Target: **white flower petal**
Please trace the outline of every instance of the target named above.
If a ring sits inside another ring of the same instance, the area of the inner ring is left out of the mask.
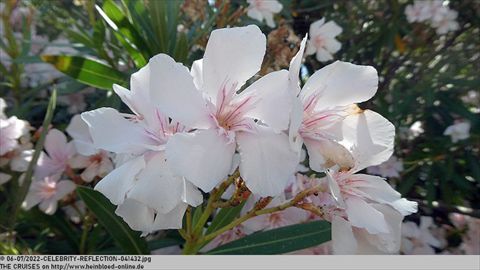
[[[313,74],[308,80],[303,88],[301,93],[302,97],[307,97],[319,90],[323,92],[315,108],[318,110],[339,106],[349,105],[365,101],[373,97],[376,92],[378,83],[378,76],[375,68],[368,66],[357,65],[345,62],[337,61],[326,66]]]
[[[128,224],[130,228],[137,231],[141,231],[145,233],[149,233],[153,231],[152,230],[154,219],[154,210],[141,203],[136,201],[132,199],[126,199],[123,203],[118,206],[115,212],[120,217]]]
[[[379,251],[391,254],[398,253],[400,248],[401,240],[401,229],[403,217],[401,214],[392,208],[386,205],[378,204],[371,204],[375,209],[382,213],[389,226],[389,233],[371,234],[364,233],[364,238],[372,245]],[[367,253],[367,248],[359,244],[359,253]]]
[[[134,199],[154,209],[159,212],[164,214],[169,212],[176,207],[179,202],[180,204],[183,188],[183,179],[180,177],[173,174],[167,164],[163,153],[160,153],[153,156],[148,162],[145,167],[137,176],[138,181],[128,194],[127,198]]]
[[[339,255],[352,255],[356,254],[357,246],[357,242],[355,238],[353,233],[352,228],[349,222],[342,218],[334,215],[332,219],[332,225],[331,223],[332,233],[332,242],[333,250],[334,254]]]
[[[298,163],[298,154],[291,149],[288,136],[282,133],[277,134],[270,129],[260,126],[259,125],[255,133],[243,132],[237,134],[237,141],[241,157],[240,172],[248,188],[255,194],[262,196],[274,196],[282,193],[290,178],[295,172],[296,167]]]
[[[194,85],[195,85],[197,89],[202,89],[203,85],[203,59],[199,59],[199,60],[194,61],[191,68],[190,73],[193,78]]]
[[[390,233],[389,227],[385,219],[384,215],[362,199],[352,196],[347,197],[349,198],[345,198],[346,209],[345,210],[348,216],[349,221],[353,226],[361,228],[365,228],[368,232],[373,234],[384,233]]]
[[[259,79],[243,91],[240,95],[254,95],[258,100],[254,108],[246,113],[247,116],[260,120],[267,125],[277,131],[287,130],[292,104],[292,95],[289,86],[288,72],[285,69],[280,71],[272,72]]]
[[[203,196],[201,192],[191,183],[183,178],[183,193],[181,198],[183,202],[195,207],[203,203]]]
[[[207,127],[211,124],[205,101],[202,96],[201,92],[196,89],[193,79],[188,69],[180,63],[175,62],[170,56],[163,54],[159,54],[150,59],[149,63],[151,71],[155,75],[150,77],[150,95],[154,104],[158,105],[162,112],[179,122],[187,126],[197,128]]]
[[[363,174],[354,174],[351,178],[357,180],[361,180],[352,182],[352,187],[354,187],[365,193],[371,200],[381,203],[389,204],[393,207],[403,215],[408,215],[417,211],[417,203],[406,200],[401,198],[401,194],[395,190],[382,178],[378,176],[369,175]]]
[[[341,144],[353,150],[353,154],[356,161],[356,172],[370,166],[378,165],[389,159],[393,152],[395,131],[395,127],[387,119],[375,112],[366,109],[363,113],[355,114],[346,117],[342,123],[342,127],[344,139],[342,140]]]
[[[203,60],[203,90],[215,104],[217,94],[225,84],[229,90],[235,82],[238,87],[242,86],[245,82],[260,70],[266,48],[266,37],[257,26],[253,25],[248,25],[250,26],[219,29],[212,31],[207,44]]]
[[[125,119],[117,110],[110,108],[100,108],[92,111],[82,113],[82,119],[88,124],[95,147],[101,149],[117,153],[142,153],[149,149],[154,148],[158,143],[148,136],[143,127],[139,124]]]
[[[289,78],[291,91],[293,91],[293,92],[296,97],[299,93],[301,88],[300,87],[300,79],[299,81],[301,67],[306,44],[309,35],[305,35],[305,36],[301,42],[299,50],[296,54],[292,59],[289,66]]]
[[[54,199],[58,201],[59,200],[66,196],[68,194],[75,190],[76,186],[75,183],[69,180],[63,180],[56,183],[56,190],[55,194]]]
[[[95,186],[95,190],[100,192],[110,200],[113,204],[117,205],[122,204],[124,200],[127,192],[133,187],[136,181],[136,177],[139,172],[145,167],[145,162],[143,156],[141,156],[130,160],[122,165],[111,172],[105,177]]]
[[[62,154],[65,150],[67,144],[67,140],[66,136],[62,132],[57,129],[52,129],[50,130],[49,130],[45,138],[45,140],[44,147],[48,154],[51,158],[64,156]]]
[[[171,137],[168,142],[166,148],[166,152],[167,162],[172,170],[175,174],[183,176],[189,181],[207,193],[211,190],[227,176],[231,168],[233,155],[235,150],[235,143],[229,142],[225,136],[218,134],[216,130],[203,130],[190,133],[178,133]]]
[[[82,116],[77,114],[71,119],[70,123],[66,129],[66,132],[73,138],[73,142],[78,153],[87,156],[95,154],[98,150],[94,147],[92,139],[90,135],[88,124],[80,117]]]
[[[39,209],[46,214],[51,215],[52,215],[56,212],[58,204],[56,199],[55,201],[54,197],[49,199],[41,201],[39,205]]]
[[[157,214],[154,221],[153,228],[155,230],[175,229],[179,229],[182,228],[182,222],[185,211],[187,207],[187,203],[180,203],[177,207],[168,213],[164,214],[158,213]]]
[[[317,30],[315,34],[318,35],[320,35],[324,37],[334,37],[342,33],[343,29],[336,23],[334,21],[330,21],[322,25]]]

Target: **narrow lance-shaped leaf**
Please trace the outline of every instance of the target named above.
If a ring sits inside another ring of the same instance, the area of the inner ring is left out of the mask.
[[[108,231],[119,247],[121,247],[126,254],[149,254],[148,246],[145,240],[140,237],[140,233],[132,231],[124,221],[114,213],[115,211],[115,206],[110,203],[102,194],[90,188],[79,186],[77,188],[77,193],[87,206],[95,215],[102,226]]]
[[[246,201],[243,202],[237,206],[228,208],[222,208],[217,214],[210,225],[207,229],[206,234],[209,234],[216,231],[221,228],[225,226],[235,219],[240,213]]]
[[[96,60],[89,59],[79,56],[57,55],[42,55],[41,57],[43,61],[52,64],[59,71],[85,84],[102,89],[111,90],[113,83],[126,86],[125,76],[120,72],[107,65]]]
[[[56,106],[57,91],[54,89],[50,98],[44,120],[42,124],[42,130],[40,134],[39,138],[35,146],[35,151],[24,175],[23,182],[19,187],[18,192],[13,200],[12,211],[10,218],[9,225],[13,227],[15,225],[16,219],[20,205],[24,200],[27,194],[31,184],[33,174],[38,160],[42,151],[46,135],[48,131],[48,126],[50,125]]]
[[[309,223],[293,225],[271,230],[262,232],[258,232],[216,248],[208,252],[207,254],[223,255],[228,254],[237,254],[241,255],[252,254],[259,255],[282,254],[316,246],[328,241],[331,240],[331,226],[329,222],[325,221],[315,221]]]
[[[135,64],[138,68],[142,67],[146,64],[148,57],[151,53],[145,41],[139,33],[129,21],[125,13],[112,1],[109,0],[104,2],[102,9],[97,4],[95,7],[107,24],[114,30],[114,34],[128,52]]]

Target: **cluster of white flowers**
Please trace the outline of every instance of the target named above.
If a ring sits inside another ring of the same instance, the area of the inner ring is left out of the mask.
[[[408,22],[412,23],[417,22],[424,22],[429,23],[432,27],[436,29],[437,34],[443,35],[451,31],[455,31],[459,29],[459,25],[456,19],[458,15],[457,11],[451,9],[445,5],[443,0],[415,0],[413,5],[408,5],[405,10]]]
[[[81,117],[88,126],[93,147],[115,153],[120,160],[114,170],[94,187],[118,207],[116,212],[134,229],[147,233],[162,229],[181,228],[183,215],[188,205],[199,206],[203,200],[200,190],[208,193],[237,169],[246,186],[252,193],[250,201],[263,197],[273,197],[270,205],[278,205],[308,186],[302,177],[289,188],[302,158],[302,149],[304,144],[309,154],[309,165],[312,170],[326,173],[327,177],[313,181],[319,188],[324,187],[321,195],[306,199],[304,206],[309,209],[325,209],[324,218],[332,222],[333,234],[333,247],[336,253],[379,252],[396,252],[400,245],[400,227],[403,216],[416,211],[416,203],[405,200],[380,177],[357,173],[367,167],[377,165],[387,160],[393,152],[394,128],[390,122],[373,111],[359,109],[355,104],[372,98],[377,90],[378,76],[375,68],[337,61],[314,73],[301,89],[299,75],[307,38],[302,41],[300,50],[292,60],[289,69],[272,72],[243,87],[260,69],[266,48],[266,38],[257,26],[250,26],[216,30],[211,33],[203,59],[195,61],[190,70],[167,55],[161,54],[154,56],[147,65],[131,76],[130,90],[114,84],[114,90],[133,113],[125,114],[111,108],[101,108],[83,113]],[[309,218],[309,212],[300,209],[292,208],[266,217],[257,217],[243,224],[231,235],[221,236],[228,240],[246,234],[242,228],[255,231],[301,222]]]

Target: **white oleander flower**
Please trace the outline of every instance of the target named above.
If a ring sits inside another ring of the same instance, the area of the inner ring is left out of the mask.
[[[445,130],[443,134],[447,136],[450,136],[453,143],[456,143],[461,140],[464,140],[470,137],[470,122],[466,121],[462,121],[464,122],[458,122],[450,126]]]
[[[321,62],[326,62],[333,59],[333,55],[340,50],[342,45],[336,38],[343,30],[338,24],[333,21],[325,22],[325,17],[315,22],[310,25],[309,36],[310,36],[305,53],[308,55],[316,54],[316,59]]]
[[[60,180],[60,173],[55,175],[49,176],[42,179],[34,179],[31,184],[29,191],[22,205],[23,208],[27,210],[38,204],[41,211],[47,214],[52,215],[56,212],[59,200],[60,200],[68,194],[75,190],[75,185],[72,181],[68,180]]]
[[[181,175],[207,193],[228,175],[231,170],[233,157],[237,149],[241,157],[239,171],[248,188],[255,194],[263,196],[274,196],[281,193],[290,177],[294,172],[298,162],[296,155],[289,146],[288,136],[280,131],[288,129],[291,101],[288,85],[288,72],[284,70],[273,72],[259,79],[238,94],[237,92],[245,82],[259,71],[265,52],[266,38],[257,26],[251,26],[216,30],[211,33],[203,59],[194,62],[191,73],[182,65],[165,55],[159,55],[153,58],[155,76],[151,78],[151,85],[157,85],[159,89],[151,88],[152,101],[173,118],[196,130],[192,132],[175,134],[168,142],[166,148],[166,156],[168,164],[176,174]]]
[[[281,11],[283,7],[281,3],[276,0],[247,0],[248,5],[247,15],[252,18],[261,22],[265,20],[266,24],[271,28],[275,28],[275,23],[273,19],[273,16]]]

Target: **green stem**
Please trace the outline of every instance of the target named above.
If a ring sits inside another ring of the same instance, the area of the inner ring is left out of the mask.
[[[203,229],[210,216],[215,209],[214,204],[221,196],[229,186],[233,183],[235,179],[241,175],[238,170],[224,181],[221,183],[219,187],[213,190],[208,200],[205,210],[199,218],[193,229],[188,233],[190,220],[189,222],[189,213],[187,213],[187,233],[185,238],[186,242],[183,250],[183,254],[193,254],[197,253],[199,249],[203,246],[203,242],[199,241],[202,237]]]
[[[290,207],[295,206],[306,197],[314,193],[322,190],[322,187],[319,185],[303,191],[297,194],[294,198],[287,202],[278,206],[269,208],[262,209],[258,209],[255,207],[245,215],[238,218],[232,221],[232,222],[218,230],[200,239],[200,242],[204,243],[212,240],[223,233],[234,228],[247,220],[256,216],[278,212]]]

